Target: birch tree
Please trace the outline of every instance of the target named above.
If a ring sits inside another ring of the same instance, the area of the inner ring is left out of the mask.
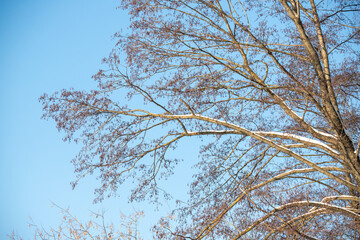
[[[360,179],[359,138],[360,116],[359,81],[360,2],[351,0],[152,0],[121,0],[121,8],[129,13],[130,19],[129,35],[115,34],[118,42],[108,57],[103,60],[107,66],[93,77],[99,86],[92,91],[63,90],[50,95],[44,94],[40,99],[44,107],[44,119],[54,119],[59,129],[66,133],[65,140],[77,140],[83,147],[73,161],[78,178],[74,183],[89,174],[96,174],[102,183],[96,190],[96,202],[115,192],[127,178],[135,182],[130,200],[154,199],[161,193],[159,181],[176,171],[177,160],[169,157],[179,142],[193,139],[202,143],[199,160],[189,159],[197,169],[189,189],[189,201],[174,210],[175,219],[164,218],[155,223],[154,233],[157,239],[358,239],[360,231]]]

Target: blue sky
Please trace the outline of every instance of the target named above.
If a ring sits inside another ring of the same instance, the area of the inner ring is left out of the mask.
[[[165,215],[171,210],[170,203],[165,203],[161,211],[155,211],[145,203],[135,205],[127,203],[128,186],[121,187],[118,198],[105,199],[101,204],[92,204],[94,198],[93,191],[99,184],[94,176],[86,177],[74,191],[69,184],[74,178],[73,167],[70,162],[81,146],[62,142],[62,134],[56,130],[54,122],[41,120],[42,108],[38,101],[39,96],[65,88],[88,89],[96,86],[90,77],[101,68],[101,59],[107,56],[115,44],[112,35],[127,25],[128,16],[120,10],[116,10],[118,0],[15,0],[4,0],[0,12],[0,73],[1,87],[0,102],[1,106],[0,131],[0,189],[2,197],[0,199],[0,240],[13,231],[27,239],[33,239],[28,226],[30,216],[36,224],[46,227],[55,226],[62,219],[58,209],[51,207],[51,201],[64,208],[70,207],[72,214],[85,221],[89,215],[89,210],[94,211],[107,210],[106,218],[115,224],[120,213],[131,214],[136,210],[145,209],[145,217],[140,228],[145,232],[152,226],[160,215]],[[183,197],[179,181],[186,188],[185,177],[190,177],[191,172],[186,165],[179,168],[179,174],[167,182],[167,187],[173,188],[178,197]],[[186,155],[193,164],[198,152],[186,150]],[[179,147],[190,147],[193,143],[188,143]]]
[[[0,147],[0,189],[1,193],[0,204],[0,239],[3,239],[14,230],[27,239],[32,239],[27,225],[30,216],[37,224],[45,226],[56,225],[61,217],[58,210],[51,207],[51,201],[63,207],[70,206],[71,212],[85,220],[90,210],[109,209],[116,215],[121,211],[125,213],[131,209],[124,198],[108,199],[101,204],[93,205],[93,191],[97,184],[95,178],[90,177],[83,181],[76,190],[71,190],[70,181],[74,179],[73,168],[70,162],[80,146],[61,142],[62,135],[56,130],[54,122],[41,120],[41,106],[38,101],[39,96],[45,92],[50,93],[60,89],[72,87],[82,89],[94,86],[91,77],[101,66],[101,59],[107,55],[115,44],[110,36],[126,25],[127,15],[116,9],[117,1],[113,0],[104,1],[100,0],[4,0],[0,12],[0,71],[1,89]]]

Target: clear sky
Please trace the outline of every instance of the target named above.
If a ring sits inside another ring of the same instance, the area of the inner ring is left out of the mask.
[[[61,142],[62,135],[56,130],[54,122],[41,120],[42,108],[38,101],[39,96],[45,92],[50,93],[60,89],[72,87],[84,89],[95,85],[90,78],[101,66],[101,59],[107,55],[115,44],[112,35],[126,24],[127,16],[120,10],[115,9],[118,3],[116,0],[6,0],[0,2],[0,75],[1,87],[0,102],[1,106],[0,123],[0,193],[0,239],[4,239],[14,230],[27,239],[32,238],[28,229],[29,216],[36,223],[45,227],[56,224],[61,217],[58,210],[51,207],[51,201],[65,208],[69,206],[73,213],[83,219],[89,214],[89,210],[110,210],[116,214],[121,211],[126,213],[130,209],[125,199],[107,199],[101,204],[93,205],[93,190],[98,184],[94,178],[87,178],[75,190],[71,190],[70,181],[74,180],[73,168],[70,161],[80,147],[75,145]]]
[[[118,0],[4,0],[0,9],[0,78],[1,82],[0,95],[1,112],[0,123],[0,193],[0,239],[5,239],[7,235],[14,231],[26,239],[33,239],[28,227],[30,216],[35,223],[46,228],[50,226],[56,227],[61,218],[59,210],[51,207],[51,201],[64,208],[70,207],[70,211],[80,219],[85,221],[89,215],[89,211],[107,210],[107,220],[115,223],[120,212],[129,214],[145,208],[145,216],[141,228],[144,232],[153,225],[158,217],[170,211],[170,203],[165,203],[162,211],[156,212],[153,207],[148,208],[146,203],[136,205],[127,203],[128,190],[126,186],[120,189],[120,197],[107,199],[100,204],[92,204],[94,198],[93,191],[99,184],[93,176],[84,179],[74,191],[69,184],[74,178],[73,167],[70,161],[80,148],[76,145],[62,142],[62,134],[56,130],[54,122],[41,120],[42,108],[38,101],[40,94],[53,92],[65,88],[88,89],[95,86],[91,77],[101,66],[101,59],[107,56],[115,44],[112,35],[127,25],[128,16],[120,10],[116,10]],[[190,171],[183,168],[178,176],[169,181],[167,187],[175,189],[181,198],[179,182],[186,186],[185,177],[190,177]],[[187,157],[196,157],[197,153],[192,154],[187,150]]]

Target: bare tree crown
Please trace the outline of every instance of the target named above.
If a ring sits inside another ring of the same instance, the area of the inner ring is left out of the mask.
[[[44,118],[54,118],[58,128],[66,133],[65,139],[80,141],[83,147],[73,161],[79,179],[92,172],[99,175],[102,184],[97,190],[97,200],[113,193],[129,177],[138,182],[131,194],[131,200],[140,200],[147,197],[156,198],[160,191],[156,180],[172,175],[178,160],[169,158],[167,154],[179,142],[189,138],[206,139],[200,153],[202,157],[195,165],[199,168],[191,184],[189,202],[175,211],[177,217],[173,219],[164,218],[153,228],[157,239],[324,239],[358,239],[360,231],[360,166],[359,149],[360,103],[359,99],[360,81],[359,77],[360,1],[326,0],[241,0],[121,0],[121,6],[131,17],[130,33],[125,36],[117,33],[118,43],[105,62],[108,68],[98,72],[94,77],[99,87],[92,91],[63,90],[52,95],[43,95],[40,100],[44,106]],[[126,54],[125,64],[121,59]]]

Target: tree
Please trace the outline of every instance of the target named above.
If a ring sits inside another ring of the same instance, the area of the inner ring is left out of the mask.
[[[92,91],[63,90],[52,95],[43,95],[40,100],[44,106],[44,118],[54,118],[58,128],[66,133],[65,140],[78,140],[84,146],[73,161],[78,177],[77,181],[87,174],[98,174],[102,184],[96,191],[98,200],[115,192],[126,179],[133,178],[137,184],[130,196],[131,200],[155,199],[161,193],[158,179],[169,177],[176,169],[177,159],[171,159],[168,154],[178,143],[189,138],[202,139],[201,158],[195,165],[199,168],[190,187],[189,202],[174,210],[175,220],[163,219],[153,228],[157,239],[324,239],[358,239],[360,232],[360,188],[359,127],[360,119],[359,78],[360,2],[351,0],[271,0],[267,1],[251,0],[121,0],[121,7],[129,12],[131,18],[130,33],[126,36],[115,34],[119,41],[109,57],[103,60],[109,67],[93,76],[99,87]],[[122,54],[126,54],[126,64],[122,66]]]
[[[140,240],[144,239],[139,236],[139,232],[137,228],[139,219],[145,215],[140,211],[128,216],[123,214],[120,215],[120,222],[115,225],[111,224],[107,224],[105,220],[105,212],[99,213],[91,212],[89,221],[83,222],[71,214],[69,209],[64,209],[56,205],[61,211],[62,221],[58,227],[47,230],[32,222],[28,226],[34,229],[34,233],[33,240],[78,240],[82,239],[103,240],[112,240],[116,239],[131,240]],[[12,240],[23,240],[22,237],[13,232],[12,234],[7,237]]]

